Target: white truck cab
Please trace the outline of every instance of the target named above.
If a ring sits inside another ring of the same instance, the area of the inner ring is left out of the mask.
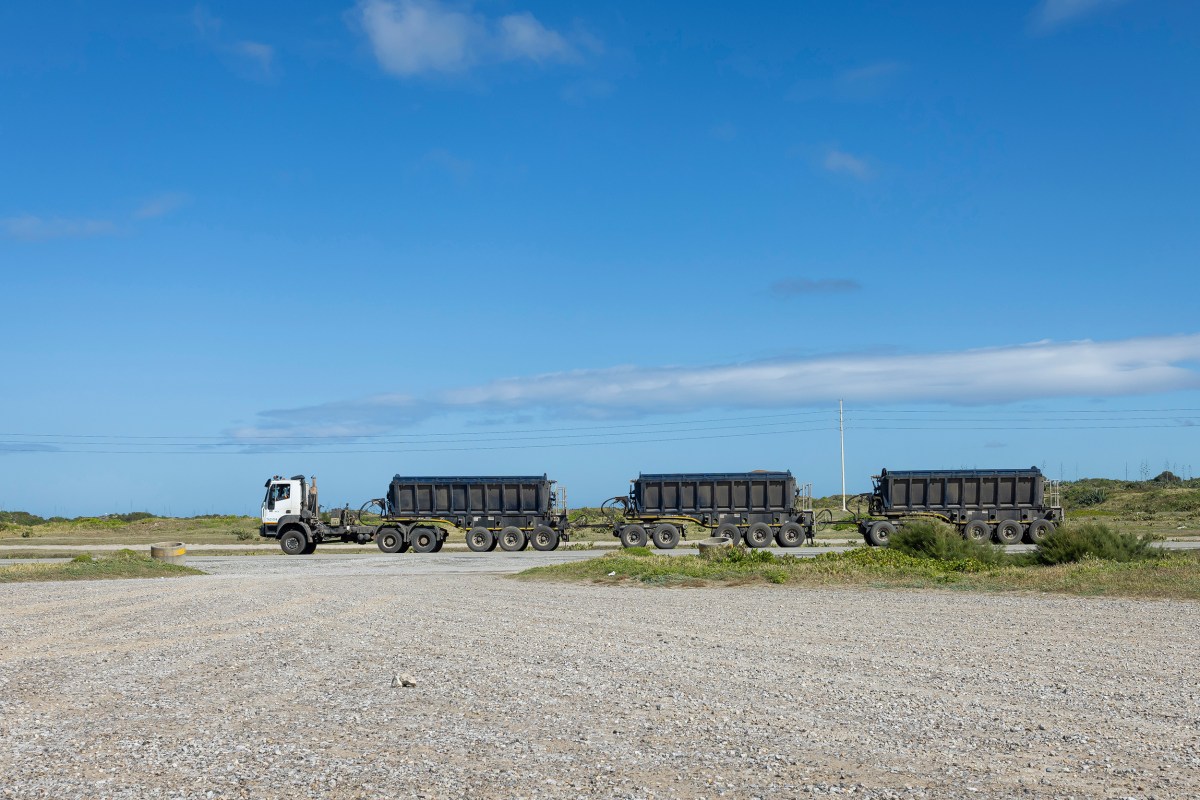
[[[276,475],[265,483],[267,491],[261,507],[261,521],[266,526],[276,526],[282,517],[292,515],[300,515],[305,505],[306,482],[302,475],[288,479]]]

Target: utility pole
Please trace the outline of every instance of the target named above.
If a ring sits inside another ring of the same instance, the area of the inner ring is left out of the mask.
[[[842,511],[847,512],[846,493],[845,470],[844,426],[844,407],[843,400],[839,399],[839,434],[841,457],[841,476],[842,498]]]

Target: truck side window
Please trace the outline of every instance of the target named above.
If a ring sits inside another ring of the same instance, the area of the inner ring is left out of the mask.
[[[272,487],[272,499],[276,501],[276,502],[289,499],[290,495],[290,485],[286,484],[277,484]]]

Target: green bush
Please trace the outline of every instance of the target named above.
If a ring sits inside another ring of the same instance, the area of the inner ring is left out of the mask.
[[[1108,493],[1106,489],[1095,487],[1081,487],[1077,490],[1068,492],[1068,502],[1072,505],[1083,507],[1087,507],[1102,504],[1108,499]]]
[[[247,541],[257,537],[257,533],[253,531],[245,529],[232,529],[231,532],[239,541]]]
[[[890,537],[888,545],[890,549],[916,557],[948,561],[975,561],[984,564],[1001,564],[1007,560],[1005,553],[1000,549],[986,542],[967,539],[948,526],[930,522],[920,521],[906,524]]]
[[[94,557],[89,553],[83,553],[75,556],[72,560],[73,563],[82,564],[94,563]]]
[[[1089,559],[1125,562],[1156,559],[1162,557],[1163,552],[1152,546],[1155,536],[1141,536],[1119,531],[1099,522],[1087,522],[1059,527],[1044,539],[1033,554],[1033,560],[1037,563],[1049,565],[1080,562]]]

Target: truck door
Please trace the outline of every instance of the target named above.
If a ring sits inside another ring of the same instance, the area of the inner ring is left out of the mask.
[[[278,522],[280,518],[286,515],[296,515],[300,513],[302,499],[300,495],[300,486],[299,481],[282,480],[270,482],[262,505],[261,518],[264,524],[273,524]]]

